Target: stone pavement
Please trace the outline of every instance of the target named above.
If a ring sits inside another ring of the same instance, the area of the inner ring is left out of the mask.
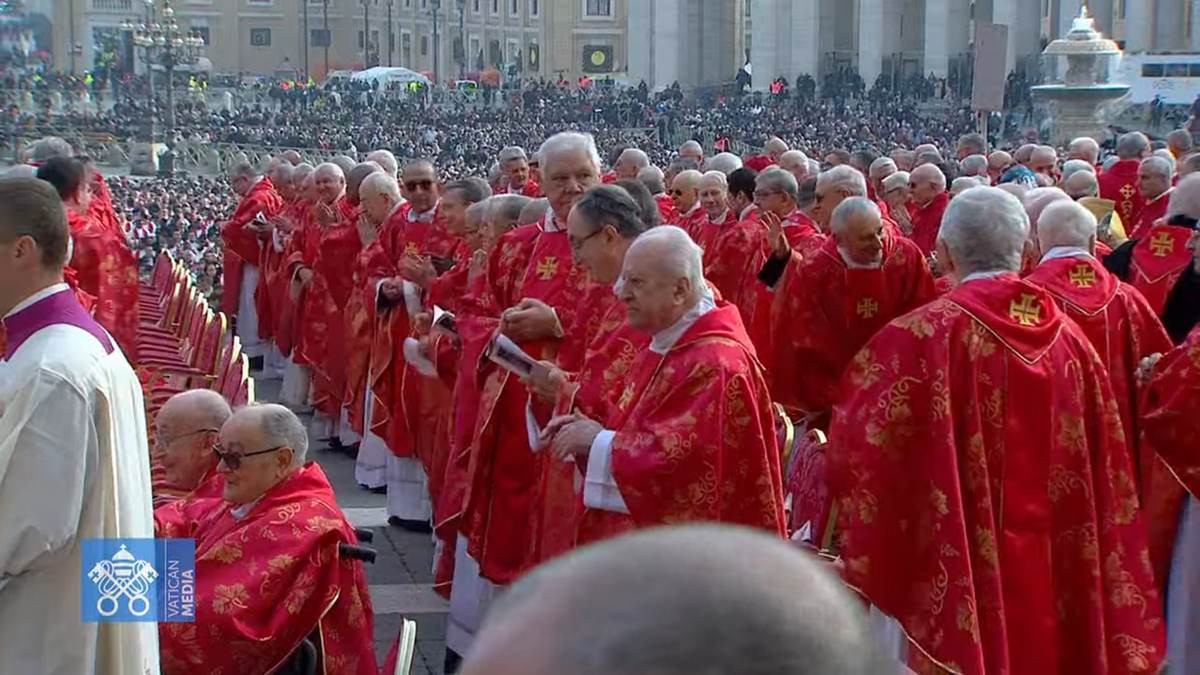
[[[416,657],[411,671],[412,675],[440,675],[443,670],[447,602],[433,591],[433,535],[413,533],[388,524],[384,496],[361,489],[354,480],[355,461],[347,455],[320,447],[312,447],[308,453],[309,459],[319,463],[330,479],[340,506],[354,526],[369,528],[375,533],[373,542],[367,545],[378,550],[377,562],[365,565],[375,620],[374,638],[377,656],[381,664],[398,632],[403,618],[415,620],[418,625]],[[259,379],[255,372],[256,400],[277,401],[280,381]],[[307,424],[307,415],[301,418]]]

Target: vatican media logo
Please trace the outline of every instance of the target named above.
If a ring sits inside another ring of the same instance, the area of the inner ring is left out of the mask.
[[[189,622],[195,620],[195,560],[194,539],[84,539],[82,549],[82,567],[81,600],[82,620],[86,622]]]

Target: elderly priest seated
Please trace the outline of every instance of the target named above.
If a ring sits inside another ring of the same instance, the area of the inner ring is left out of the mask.
[[[180,500],[155,511],[159,537],[194,537],[196,544],[196,622],[160,624],[162,673],[269,673],[287,663],[306,637],[316,646],[323,665],[317,673],[375,675],[372,610],[361,563],[340,555],[339,544],[356,542],[354,532],[337,505],[331,485],[319,466],[305,461],[308,440],[303,425],[293,413],[280,405],[257,405],[238,410],[222,427],[213,451],[219,459],[218,472],[225,478],[223,497]]]

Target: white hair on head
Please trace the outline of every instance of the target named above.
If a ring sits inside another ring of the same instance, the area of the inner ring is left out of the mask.
[[[953,261],[964,276],[975,272],[1020,271],[1023,250],[1029,233],[1029,219],[1017,198],[1001,189],[981,186],[967,191],[951,200],[945,212],[938,236],[944,243]]]
[[[710,170],[701,175],[700,185],[702,185],[707,182],[718,182],[723,188],[727,188],[728,182],[726,174],[719,170]]]
[[[852,196],[867,196],[866,182],[861,172],[848,165],[839,165],[821,173],[817,179],[818,186],[828,186],[833,189],[838,189]]]
[[[392,197],[398,202],[401,197],[401,193],[397,180],[385,171],[369,173],[361,182],[359,188],[359,193],[360,199],[364,199],[370,196],[385,194]]]
[[[1168,220],[1177,215],[1200,219],[1200,173],[1186,175],[1172,191],[1168,205],[1166,216]]]
[[[686,231],[678,227],[670,225],[662,225],[648,229],[635,239],[630,248],[654,247],[659,254],[663,271],[677,278],[688,279],[697,300],[707,287],[704,276],[702,259],[703,251]]]
[[[799,187],[794,174],[777,167],[769,167],[756,176],[756,186],[772,191],[782,192],[789,195],[795,201],[799,201]]]
[[[661,169],[654,165],[650,165],[640,169],[637,175],[637,180],[641,181],[650,190],[652,194],[659,194],[665,191],[664,175]]]
[[[988,169],[988,158],[983,155],[969,155],[960,162],[960,168],[963,174],[967,176],[986,176]]]
[[[1169,159],[1156,153],[1142,160],[1141,164],[1141,168],[1161,177],[1169,179],[1174,173],[1175,167],[1175,163],[1173,159]]]
[[[792,149],[781,154],[778,161],[780,166],[787,165],[797,165],[803,167],[807,173],[811,173],[810,161],[806,154],[800,150]]]
[[[1072,199],[1079,199],[1085,197],[1097,197],[1099,193],[1099,186],[1097,177],[1094,172],[1076,171],[1067,178],[1064,173],[1063,188]]]
[[[518,146],[505,146],[500,152],[498,156],[498,161],[501,167],[505,165],[509,162],[516,160],[528,160],[525,150]]]
[[[558,133],[545,140],[540,147],[537,154],[543,173],[549,173],[548,168],[554,158],[568,152],[582,152],[587,155],[599,174],[601,166],[601,159],[594,138],[591,134],[571,131]]]
[[[304,425],[292,411],[282,405],[274,404],[255,404],[248,408],[258,413],[260,429],[268,446],[290,447],[293,451],[291,467],[300,467],[305,463],[308,446],[308,436]]]
[[[317,165],[313,172],[314,180],[318,176],[327,173],[333,173],[345,179],[345,173],[340,165],[332,162],[326,162]]]
[[[935,164],[925,164],[915,167],[910,176],[911,182],[929,181],[940,191],[944,191],[946,187],[946,178],[944,173]]]
[[[365,160],[374,162],[382,168],[386,172],[395,177],[398,172],[399,164],[394,154],[390,151],[386,149],[377,149],[367,154]]]
[[[1088,137],[1080,137],[1071,141],[1069,147],[1069,151],[1073,153],[1078,152],[1087,155],[1086,160],[1094,165],[1098,161],[1100,152],[1100,147],[1095,139]]]
[[[868,168],[869,175],[873,178],[882,173],[886,170],[889,175],[896,172],[898,168],[893,159],[886,156],[881,156],[873,161]]]
[[[1055,187],[1039,187],[1031,190],[1025,194],[1022,201],[1030,225],[1034,230],[1038,226],[1040,215],[1047,206],[1057,201],[1071,201],[1070,197],[1062,189]]]
[[[1057,152],[1053,147],[1049,146],[1039,145],[1034,148],[1030,156],[1030,162],[1039,161],[1046,161],[1053,162],[1057,161]]]
[[[1015,197],[1020,201],[1030,190],[1026,185],[1017,183],[1009,182],[1011,183],[1003,183],[995,187]]]
[[[1129,132],[1119,137],[1116,146],[1116,154],[1119,159],[1137,159],[1142,157],[1142,155],[1148,151],[1150,144],[1148,137],[1144,134],[1140,132]]]
[[[983,185],[979,176],[960,176],[953,181],[950,189],[950,193],[956,196],[969,189]]]
[[[884,178],[882,182],[883,190],[886,192],[899,188],[903,188],[908,186],[910,179],[910,173],[905,171],[896,171],[896,172]]]
[[[27,147],[28,161],[41,163],[57,157],[70,157],[74,155],[74,151],[70,143],[60,137],[54,136],[49,136],[37,140]]]
[[[774,152],[780,152],[778,153],[786,152],[789,148],[788,144],[780,138],[776,136],[772,136],[764,143],[764,150],[769,153]]]
[[[1094,174],[1095,170],[1094,165],[1084,160],[1078,159],[1072,159],[1065,161],[1061,169],[1061,181],[1064,183],[1073,174],[1080,171],[1086,171]]]
[[[821,163],[817,160],[810,158],[807,161],[808,170],[807,174],[809,177],[817,175],[821,172]]]
[[[742,168],[743,164],[741,159],[736,155],[726,152],[721,152],[706,161],[706,169],[710,171],[717,171],[727,175],[738,169]]]
[[[683,154],[684,150],[689,151],[702,152],[703,150],[701,145],[696,140],[689,140],[680,145],[679,150],[679,154]]]
[[[640,170],[644,169],[650,165],[650,161],[648,155],[642,150],[638,148],[625,148],[618,157],[618,162],[627,162],[631,163]]]
[[[882,215],[878,206],[872,201],[866,197],[854,196],[845,199],[836,207],[831,215],[830,228],[835,235],[841,235],[846,233],[851,223],[861,218],[870,218],[875,223],[882,223]]]
[[[1055,247],[1066,246],[1081,248],[1087,248],[1097,233],[1097,222],[1095,216],[1086,208],[1072,201],[1050,203],[1042,212],[1037,226],[1037,236],[1042,251],[1046,252]]]
[[[37,169],[33,166],[25,164],[19,164],[8,169],[3,175],[6,178],[36,178]]]
[[[1120,158],[1116,156],[1109,156],[1102,162],[1101,167],[1102,171],[1106,171],[1118,162]]]

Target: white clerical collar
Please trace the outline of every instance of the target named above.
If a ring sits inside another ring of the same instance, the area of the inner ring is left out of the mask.
[[[557,218],[553,211],[549,211],[543,220],[542,231],[548,233],[556,233],[562,231],[563,228],[558,224]]]
[[[962,285],[973,281],[977,281],[995,278],[1007,274],[1013,273],[1013,270],[994,270],[990,271],[984,271],[972,273],[963,278],[959,285]]]
[[[257,503],[261,500],[261,495],[260,497],[246,503],[231,508],[230,513],[235,520],[240,520],[244,518]]]
[[[871,270],[880,269],[882,265],[882,252],[880,255],[880,260],[875,262],[863,264],[853,261],[845,250],[839,246],[837,248],[843,262],[848,269],[856,269]]]
[[[683,214],[681,214],[685,217],[691,216],[693,214],[699,209],[701,208],[700,202],[697,199],[697,202]]]
[[[69,290],[69,286],[64,282],[59,282],[46,287],[36,292],[25,299],[12,308],[3,318],[6,319],[11,316],[46,298],[63,291]]]
[[[715,219],[710,216],[709,218],[709,222],[715,225],[723,225],[727,222],[730,212],[727,208],[720,213],[720,217]]]
[[[1052,248],[1044,254],[1040,261],[1042,263],[1057,259],[1066,258],[1094,258],[1091,254],[1083,248],[1071,246],[1057,246]]]
[[[655,334],[649,347],[651,352],[661,355],[666,354],[678,341],[687,330],[701,317],[716,308],[715,302],[712,294],[706,285],[704,294],[694,307],[687,312],[673,325]]]
[[[748,215],[758,208],[753,202],[742,209],[739,215],[739,220],[743,220],[748,217]]]
[[[518,186],[514,186],[510,184],[507,189],[507,194],[522,194],[524,190],[524,184]]]
[[[426,211],[422,212],[417,212],[413,209],[410,209],[407,215],[408,222],[416,222],[429,223],[433,221],[437,208],[437,202],[433,207]]]

